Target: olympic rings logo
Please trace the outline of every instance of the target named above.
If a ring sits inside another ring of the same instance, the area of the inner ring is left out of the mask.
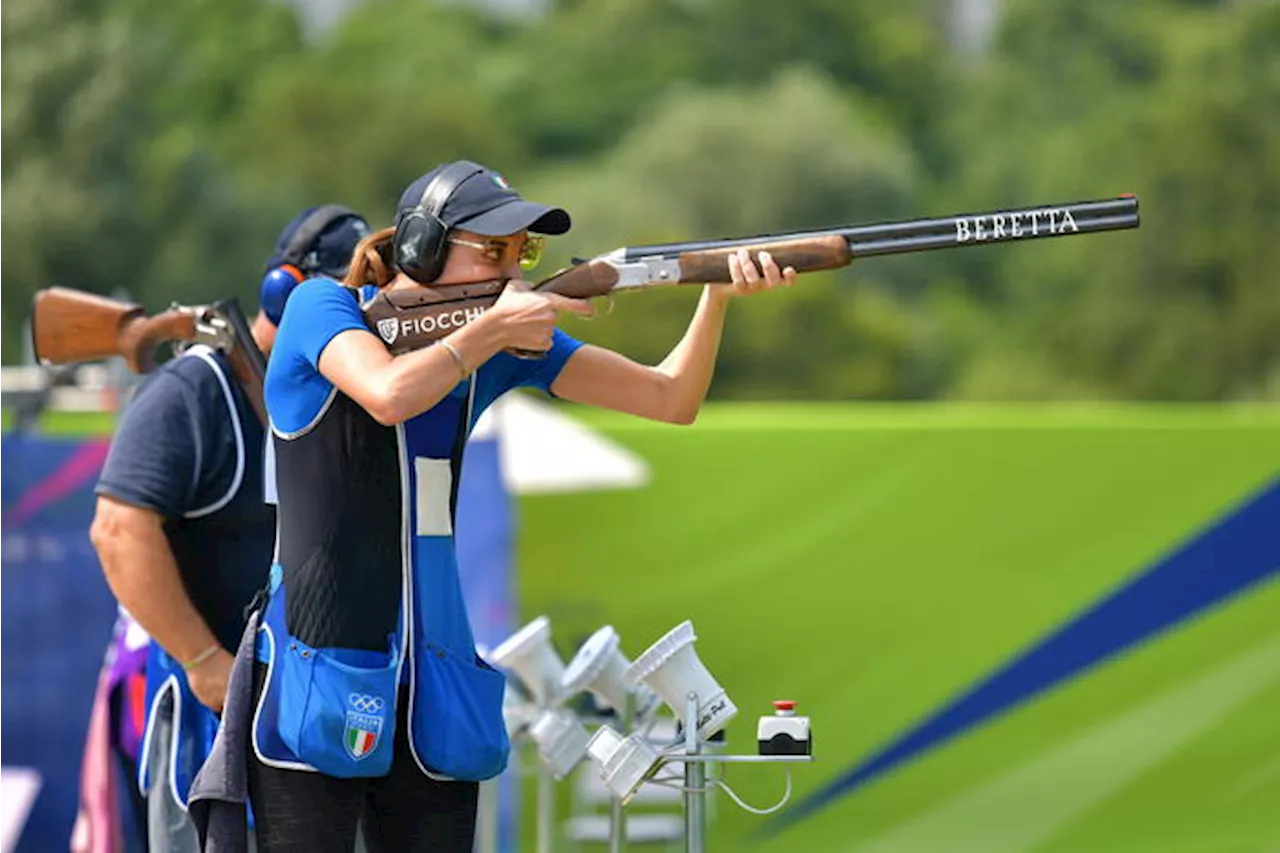
[[[354,710],[360,713],[371,714],[379,714],[384,710],[386,703],[381,697],[357,693],[353,693],[349,695],[349,701]]]

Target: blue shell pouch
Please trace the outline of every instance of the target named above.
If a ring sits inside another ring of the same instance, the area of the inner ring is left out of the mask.
[[[433,771],[461,781],[483,781],[499,775],[506,768],[510,747],[502,712],[505,677],[473,653],[468,661],[438,643],[426,642],[423,654],[415,656],[414,704],[418,705],[411,716],[413,744],[421,759]]]
[[[393,636],[387,653],[350,649],[314,648],[288,636],[276,651],[275,665],[281,667],[277,722],[280,739],[298,759],[331,776],[343,778],[384,776],[390,770],[393,754],[399,650]]]

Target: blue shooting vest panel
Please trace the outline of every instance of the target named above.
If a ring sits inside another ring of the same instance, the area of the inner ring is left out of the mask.
[[[471,427],[477,387],[484,379],[462,383],[438,406],[400,426],[407,470],[410,476],[409,513],[413,559],[408,595],[412,603],[410,625],[413,652],[408,669],[410,694],[410,748],[423,772],[443,774],[457,779],[484,780],[505,770],[509,745],[501,711],[506,679],[477,657],[458,576],[453,530],[462,446]]]
[[[146,674],[147,721],[138,763],[138,784],[143,793],[149,792],[154,784],[167,785],[174,800],[185,808],[192,781],[210,752],[218,725],[218,718],[209,708],[200,703],[189,687],[185,673],[179,663],[152,641],[149,646]],[[160,714],[167,711],[169,715],[168,764],[156,773],[152,772],[150,759]]]
[[[549,358],[528,363],[503,354],[493,358],[431,409],[399,425],[383,426],[318,373],[319,353],[336,334],[365,326],[354,296],[330,280],[315,279],[298,286],[287,305],[268,370],[266,392],[275,448],[278,530],[272,586],[257,644],[258,659],[268,664],[268,678],[254,714],[253,747],[264,764],[346,777],[384,776],[391,766],[398,702],[408,702],[409,744],[419,769],[431,776],[471,781],[493,778],[505,768],[510,746],[501,714],[505,678],[477,657],[461,591],[453,538],[453,522],[463,445],[482,409],[511,387],[530,385],[547,389],[579,344],[559,331]]]

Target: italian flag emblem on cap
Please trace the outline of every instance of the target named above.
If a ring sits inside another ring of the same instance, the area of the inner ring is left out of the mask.
[[[493,172],[491,176],[494,184],[501,189],[505,190],[509,190],[511,189],[510,185],[502,175]]]

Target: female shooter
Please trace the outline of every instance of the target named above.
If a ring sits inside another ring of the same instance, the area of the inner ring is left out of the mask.
[[[459,587],[453,540],[453,515],[463,445],[479,414],[497,397],[515,387],[536,387],[562,398],[676,424],[693,423],[710,383],[730,298],[794,283],[796,273],[762,254],[758,268],[743,251],[729,261],[733,284],[705,287],[686,334],[657,367],[647,367],[609,350],[581,343],[554,327],[558,313],[591,314],[587,302],[531,291],[520,275],[536,259],[543,235],[568,232],[571,218],[565,210],[524,200],[495,171],[464,160],[435,168],[408,187],[399,201],[396,228],[376,233],[358,245],[345,286],[329,279],[306,282],[292,295],[278,333],[265,387],[275,449],[279,525],[271,588],[256,641],[248,783],[262,853],[352,850],[359,824],[369,850],[472,850],[478,782],[503,771],[509,749],[502,718],[503,677],[477,657]],[[432,346],[393,357],[364,321],[359,300],[371,285],[398,289],[512,278],[493,307]],[[508,351],[540,351],[539,359],[518,358]]]

